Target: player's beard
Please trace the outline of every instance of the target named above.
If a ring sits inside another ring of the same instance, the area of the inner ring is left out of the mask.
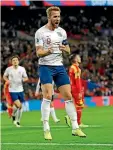
[[[56,24],[52,22],[52,19],[51,22],[52,28],[58,28],[59,24],[56,25]]]

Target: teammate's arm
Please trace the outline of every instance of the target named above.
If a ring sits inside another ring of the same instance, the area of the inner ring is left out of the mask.
[[[41,86],[41,83],[39,78],[36,88],[35,95],[37,98],[42,99],[43,97]]]
[[[39,78],[36,88],[36,89],[35,93],[38,94],[40,90],[41,87],[40,82],[40,78]]]
[[[9,68],[7,68],[4,73],[3,78],[7,83],[9,83],[8,74],[9,76],[8,69]]]
[[[28,78],[25,68],[23,68],[23,73],[22,78],[23,76],[23,82],[29,81],[28,80]]]
[[[6,82],[10,82],[9,81],[8,77],[4,75],[3,78]]]
[[[28,80],[27,76],[26,78],[23,78],[23,82],[29,81]]]

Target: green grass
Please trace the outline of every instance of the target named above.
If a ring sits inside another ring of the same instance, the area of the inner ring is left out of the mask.
[[[85,138],[75,137],[71,135],[71,128],[70,128],[66,126],[64,118],[65,114],[65,110],[58,110],[56,111],[57,115],[61,120],[61,122],[57,124],[54,123],[50,117],[51,132],[53,139],[52,141],[45,141],[43,137],[42,123],[40,121],[40,112],[38,111],[28,112],[24,112],[22,118],[21,123],[22,127],[20,128],[16,128],[12,123],[11,119],[9,119],[6,113],[3,113],[1,119],[1,134],[2,140],[1,138],[2,145],[1,149],[4,150],[113,150],[113,111],[113,107],[107,106],[106,107],[102,107],[88,108],[84,109],[83,114],[83,122],[90,125],[93,125],[93,127],[85,128],[82,130],[87,134],[87,138]],[[84,145],[77,145],[79,144],[86,144]],[[98,145],[100,144],[107,144],[105,145]],[[88,145],[88,144],[92,144],[93,145]],[[112,144],[112,145],[108,145],[108,144]]]

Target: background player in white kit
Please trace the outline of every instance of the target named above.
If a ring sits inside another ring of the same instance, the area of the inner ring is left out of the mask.
[[[53,87],[52,98],[50,106],[50,113],[52,117],[52,118],[56,124],[57,123],[60,122],[60,119],[57,118],[56,113],[55,111],[53,102],[54,98],[54,82],[52,82]],[[36,88],[35,96],[38,97],[39,95],[40,99],[43,99],[43,94],[42,96],[43,93],[42,92],[43,88],[41,84],[40,80],[39,78]],[[44,121],[42,119],[41,117],[41,121]]]
[[[65,101],[65,108],[68,115],[71,119],[72,125],[72,135],[78,135],[76,136],[86,137],[86,135],[80,130],[77,122],[77,118],[76,111],[74,105],[72,101],[71,89],[70,85],[69,78],[63,65],[62,51],[63,52],[65,52],[70,53],[70,49],[68,44],[66,31],[60,27],[59,28],[60,18],[60,7],[56,7],[52,6],[54,7],[49,7],[47,10],[48,23],[36,31],[35,35],[35,39],[36,53],[39,58],[39,75],[41,82],[43,85],[43,99],[41,107],[41,111],[43,120],[44,134],[44,138],[47,140],[51,140],[52,138],[50,131],[49,120],[50,110],[50,106],[52,95],[52,81],[54,81],[58,89],[63,97]]]
[[[12,117],[14,124],[18,127],[20,127],[20,121],[22,114],[22,102],[24,102],[23,84],[24,81],[25,83],[28,79],[25,68],[21,66],[19,66],[19,57],[16,55],[11,58],[12,66],[11,66],[7,68],[6,69],[3,76],[4,80],[9,83],[9,91],[14,105],[13,108],[13,112]]]

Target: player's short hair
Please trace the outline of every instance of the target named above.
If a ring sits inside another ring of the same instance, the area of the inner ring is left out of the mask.
[[[74,53],[76,54],[71,54],[69,57],[70,62],[73,63],[76,56],[80,56],[81,55]]]
[[[18,55],[13,55],[11,58],[11,62],[14,58],[18,58],[18,61],[20,59]]]
[[[56,6],[52,6],[48,8],[47,7],[46,14],[47,12],[47,17],[50,17],[51,15],[52,10],[53,11],[57,11],[61,12],[60,8]]]

